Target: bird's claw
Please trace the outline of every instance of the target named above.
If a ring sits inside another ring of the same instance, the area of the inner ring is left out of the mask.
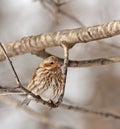
[[[50,99],[50,104],[51,108],[55,108],[56,106],[56,104],[51,100]]]
[[[36,95],[36,100],[38,103],[41,98],[39,95]]]

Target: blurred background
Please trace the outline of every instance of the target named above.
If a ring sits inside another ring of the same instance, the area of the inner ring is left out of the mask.
[[[119,9],[120,0],[111,1],[113,0],[83,0],[62,0],[59,2],[66,2],[61,6],[57,7],[52,3],[56,2],[56,3],[60,0],[16,0],[0,0],[0,42],[5,43],[17,40],[25,36],[34,35],[50,32],[57,31],[64,29],[80,28],[82,26],[91,26],[106,23],[115,20],[119,20],[120,16],[119,14],[120,8]],[[69,68],[68,72],[66,88],[65,96],[68,100],[76,105],[83,106],[90,108],[113,112],[120,113],[120,100],[119,102],[120,94],[120,71],[119,73],[120,68],[119,63],[115,64],[101,66],[82,68]],[[51,110],[43,105],[32,102],[29,106],[39,111],[47,117],[51,119],[51,118],[69,127],[77,129],[91,129],[95,128],[100,129],[107,129],[105,128],[114,129],[118,129],[120,125],[120,122],[117,120],[109,118],[105,118],[94,115],[87,114],[81,113],[77,113],[61,109],[53,109]],[[120,36],[98,41],[96,41],[86,44],[78,44],[70,50],[70,59],[76,60],[95,59],[93,58],[105,57],[120,56],[119,50],[120,46]],[[14,107],[5,104],[1,102],[0,105],[0,129],[7,129],[5,128],[14,129],[23,129],[27,128],[32,129],[52,129],[52,127],[40,123],[36,121],[30,117],[24,112]],[[34,55],[28,54],[24,55],[18,56],[11,58],[18,74],[24,86],[26,86],[31,78],[32,74],[34,70],[42,59]],[[6,60],[0,63],[0,86],[16,86],[16,83],[9,65]],[[55,55],[63,58],[63,52],[62,48],[58,47],[48,48],[47,51]],[[60,12],[58,8],[60,8]]]

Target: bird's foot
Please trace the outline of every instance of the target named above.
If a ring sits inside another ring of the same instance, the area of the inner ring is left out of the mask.
[[[56,106],[56,104],[51,100],[50,99],[50,104],[51,108],[55,108]]]
[[[39,95],[36,95],[36,98],[37,104],[41,98]]]

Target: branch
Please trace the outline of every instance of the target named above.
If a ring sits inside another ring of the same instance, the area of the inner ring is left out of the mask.
[[[111,117],[111,118],[120,120],[120,115],[118,114],[116,114],[109,112],[104,111],[104,112],[91,109],[85,108],[87,107],[82,107],[76,106],[65,104],[61,104],[60,103],[59,108],[61,108],[72,111],[80,113],[88,113],[92,115],[95,115],[107,118]],[[11,105],[16,106],[21,109],[25,111],[27,113],[31,115],[31,116],[39,121],[43,116],[37,112],[36,114],[36,112],[29,108],[25,105],[21,105],[21,106],[18,107],[19,104],[20,103],[16,100],[7,96],[0,96],[0,100],[6,103],[13,104]],[[41,120],[40,120],[40,122],[44,122]],[[36,115],[37,113],[37,118],[36,119]],[[38,119],[38,116],[41,118]]]
[[[117,57],[111,57],[101,58],[86,60],[79,61],[73,60],[69,60],[68,66],[71,67],[90,67],[97,66],[106,65],[114,63],[116,63],[120,62],[120,57],[119,56]],[[36,55],[42,58],[46,58],[52,55],[52,54],[49,53],[45,51],[39,54],[39,52],[37,53],[33,53]],[[56,57],[59,59],[59,63],[60,61],[63,65],[64,60],[62,58]]]
[[[66,42],[67,45],[71,45],[79,43],[86,43],[88,42],[97,40],[107,38],[118,35],[120,34],[120,21],[118,20],[119,21],[114,21],[101,25],[94,26],[90,27],[84,27],[76,29],[62,30],[62,31],[50,33],[33,36],[31,36],[25,37],[21,39],[14,42],[6,43],[5,46],[7,53],[8,51],[8,56],[11,57],[18,55],[24,54],[26,53],[30,53],[35,51],[39,51],[39,52],[46,48],[56,46],[60,46],[62,42]],[[5,58],[5,57],[1,50],[0,51],[0,60],[4,60]]]
[[[69,59],[69,49],[67,45],[63,43],[60,45],[63,47],[64,51],[64,63],[63,68],[64,82],[63,91],[58,100],[56,104],[57,106],[61,104],[62,103],[65,91],[66,80],[67,76],[68,67]]]
[[[46,0],[40,0],[41,4],[43,5],[46,10],[48,10],[48,12],[50,12],[53,16],[54,18],[55,16],[55,23],[59,23],[60,18],[59,17],[60,14],[63,15],[71,20],[75,21],[78,25],[84,26],[81,21],[79,21],[76,17],[69,14],[63,11],[63,7],[61,10],[61,6],[63,6],[67,4],[67,3],[71,1],[65,1],[61,2],[60,0],[55,1],[53,0],[52,1]]]
[[[46,124],[54,128],[61,129],[74,129],[63,125],[55,120],[49,119],[43,115],[38,112],[35,111],[25,105],[19,106],[18,108],[18,106],[20,102],[13,98],[11,98],[7,96],[0,96],[0,100],[5,103],[11,105],[20,109],[26,113],[34,119],[41,123]]]
[[[22,85],[22,83],[21,83],[19,78],[12,63],[12,62],[9,57],[3,45],[1,44],[3,43],[0,43],[0,47],[1,47],[4,54],[5,54],[6,58],[8,61],[8,62],[10,65],[15,77],[16,81],[16,82],[18,85],[17,89],[18,87],[22,89],[25,93],[30,95],[34,98],[39,102],[40,102],[45,105],[47,105],[51,107],[58,107],[54,105],[53,105],[50,103],[44,100],[39,96],[35,95],[35,94],[28,90],[24,87]]]
[[[18,86],[18,87],[22,87],[22,85],[18,76],[15,70],[11,60],[10,59],[4,47],[0,41],[0,47],[1,47],[4,54],[7,60],[10,65],[14,75],[16,82]]]
[[[74,21],[79,25],[83,27],[84,26],[85,26],[81,21],[74,16],[65,12],[62,10],[61,9],[60,13],[68,18],[73,20]]]
[[[14,95],[12,94],[16,95],[15,94],[19,95],[17,94],[21,95],[25,95],[26,94],[22,91],[21,90],[21,89],[15,87],[15,88],[8,87],[4,87],[0,86],[0,96],[3,95]]]
[[[17,88],[20,88],[29,94],[34,96],[34,94],[30,93],[27,89],[23,87],[21,82],[16,72],[11,60],[10,59],[4,47],[0,41],[0,47],[1,47],[4,54],[7,60],[10,65],[14,75],[16,82],[18,86]]]
[[[81,112],[88,113],[100,116],[104,117],[108,117],[106,118],[110,117],[114,119],[119,119],[120,121],[120,115],[119,115],[109,112],[96,111],[92,109],[90,109],[83,107],[76,106],[64,104],[61,104],[60,107],[64,109],[71,110],[77,112]]]
[[[61,108],[72,111],[80,113],[89,113],[90,114],[99,116],[107,118],[111,117],[111,118],[115,119],[119,119],[120,121],[120,115],[118,114],[116,114],[109,112],[104,111],[104,112],[96,110],[91,109],[84,107],[74,106],[71,104],[72,105],[68,104],[63,104],[65,103],[61,104],[60,103],[59,108]],[[3,99],[2,100],[3,96],[0,95],[0,100],[4,101],[3,100],[5,101],[3,102],[7,102],[7,100],[6,99]],[[10,98],[8,96],[4,96],[4,97],[5,98],[7,97],[7,99],[11,99],[13,102],[14,100],[13,98],[13,100]],[[19,108],[21,108],[25,106],[26,107],[25,105],[19,105]],[[21,94],[21,91],[17,91],[16,94]],[[8,90],[7,93],[9,93]],[[16,105],[18,106],[17,103]],[[10,92],[11,94],[11,91]]]

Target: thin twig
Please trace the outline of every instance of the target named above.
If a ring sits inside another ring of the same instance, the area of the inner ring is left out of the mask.
[[[8,62],[9,63],[14,75],[16,82],[18,86],[18,88],[20,88],[24,90],[26,92],[30,94],[31,94],[27,89],[23,87],[21,82],[16,72],[11,60],[10,59],[2,43],[0,41],[0,47],[1,47],[6,58]],[[34,96],[34,95],[33,94],[33,96]]]
[[[14,77],[18,86],[19,87],[23,86],[22,85],[18,76],[15,70],[11,60],[10,59],[4,47],[0,41],[0,47],[2,48],[3,52],[6,57],[6,58],[8,61],[8,62],[10,65],[14,75]]]
[[[5,56],[6,56],[6,58],[8,61],[11,67],[15,77],[17,83],[19,88],[20,88],[26,93],[30,95],[36,99],[36,100],[41,102],[42,104],[47,105],[51,107],[52,106],[53,107],[51,104],[51,103],[48,102],[44,100],[39,96],[36,96],[35,94],[28,90],[24,87],[22,85],[22,83],[21,83],[19,78],[12,63],[12,62],[9,57],[4,47],[0,41],[0,45],[3,51]],[[54,108],[55,107],[56,107],[55,105]]]
[[[119,119],[120,121],[120,115],[118,114],[113,113],[104,111],[100,111],[99,109],[99,111],[94,109],[95,110],[91,109],[90,109],[86,107],[75,106],[72,104],[67,104],[63,103],[59,105],[59,108],[61,108],[72,111],[80,113],[88,113],[92,115],[95,115],[107,118],[111,117],[111,118],[115,119]],[[22,93],[19,91],[17,92],[15,93],[17,94]],[[4,96],[0,96],[0,100],[1,98],[2,97]]]
[[[112,64],[112,63],[116,63],[120,62],[120,57],[119,56],[117,57],[107,57],[103,58],[91,59],[78,61],[76,60],[69,60],[69,62],[68,66],[71,67],[89,67],[98,66]],[[44,59],[45,58],[46,58],[53,55],[45,51],[44,52],[39,54],[40,53],[32,53]],[[56,57],[59,59],[59,63],[60,61],[63,65],[64,60],[62,58],[58,57]]]
[[[69,60],[69,49],[66,44],[63,43],[62,46],[64,50],[64,63],[63,68],[64,82],[63,91],[58,100],[56,104],[56,105],[60,105],[63,100],[64,95],[65,91],[65,87],[66,83],[67,73]]]
[[[1,47],[4,54],[8,62],[9,63],[14,75],[14,77],[18,86],[18,88],[20,88],[27,93],[35,97],[35,95],[24,87],[23,87],[21,82],[14,67],[11,60],[10,59],[5,49],[4,45],[0,42],[0,47]]]
[[[93,114],[104,117],[108,117],[106,118],[110,117],[116,119],[120,119],[120,115],[109,112],[106,112],[102,111],[104,112],[100,111],[95,111],[97,110],[90,109],[83,107],[76,106],[64,104],[61,104],[60,107],[64,109],[71,110],[77,112],[81,112]]]

